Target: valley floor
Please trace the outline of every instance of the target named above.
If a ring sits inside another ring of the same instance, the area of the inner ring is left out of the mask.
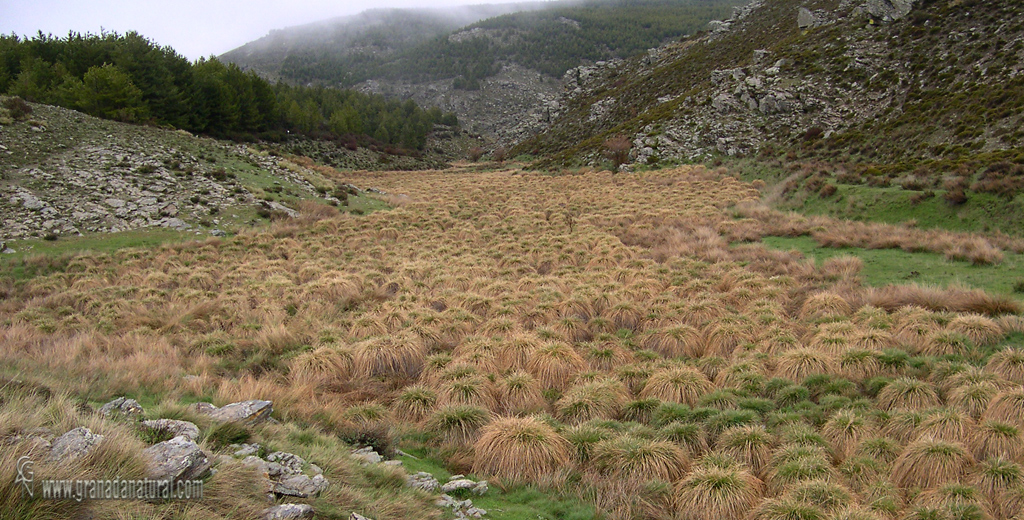
[[[46,428],[57,435],[84,423],[121,443],[86,461],[80,470],[142,472],[137,453],[151,441],[133,421],[101,420],[74,404],[78,399],[97,405],[123,395],[141,400],[148,418],[187,418],[201,425],[200,447],[216,458],[207,501],[190,504],[115,502],[50,505],[37,501],[0,500],[19,515],[249,519],[268,504],[213,424],[190,411],[189,403],[271,400],[280,424],[248,428],[237,437],[286,449],[320,466],[331,487],[308,501],[322,518],[347,518],[352,511],[377,519],[450,516],[432,504],[437,496],[406,488],[404,470],[358,466],[342,442],[401,448],[422,458],[401,461],[434,472],[469,473],[493,482],[489,518],[680,518],[688,520],[883,519],[937,517],[1011,519],[1024,512],[1024,361],[1022,308],[1005,279],[978,289],[923,270],[950,265],[949,272],[996,272],[989,279],[1020,275],[1020,240],[779,213],[761,204],[760,190],[721,171],[695,166],[625,175],[605,172],[553,175],[507,169],[486,172],[467,167],[441,171],[349,174],[353,184],[380,187],[392,209],[359,216],[307,205],[305,214],[229,236],[150,247],[13,260],[0,265],[0,375],[51,388],[53,396],[5,384],[0,391],[0,442],[13,446],[13,454],[33,452],[30,428]],[[914,285],[878,273],[858,252],[870,249],[926,256],[915,272],[936,285]],[[848,248],[818,262],[798,250]]]

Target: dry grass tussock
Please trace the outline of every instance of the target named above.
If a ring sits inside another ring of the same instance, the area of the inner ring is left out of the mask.
[[[1008,334],[1023,331],[1019,302],[970,289],[902,285],[874,289],[861,286],[859,259],[841,256],[820,266],[798,254],[731,242],[773,234],[805,234],[840,243],[899,233],[885,248],[937,239],[925,232],[779,214],[751,205],[759,190],[714,171],[688,167],[622,176],[599,171],[558,177],[528,172],[352,173],[400,198],[397,209],[356,217],[308,204],[301,217],[223,239],[57,259],[29,258],[44,275],[0,278],[0,367],[4,373],[31,375],[40,382],[96,403],[122,395],[157,395],[170,401],[271,399],[279,418],[340,430],[385,425],[423,440],[454,467],[576,491],[618,518],[674,514],[692,520],[740,520],[756,510],[761,517],[799,511],[810,496],[842,497],[842,489],[857,489],[857,495],[828,507],[829,519],[901,518],[910,512],[902,501],[886,502],[867,488],[889,477],[896,497],[980,471],[983,461],[996,457],[1021,463],[1024,400],[1012,386],[1024,381],[1020,349],[1003,345]],[[330,500],[390,519],[414,514],[380,497],[370,500],[340,486]],[[954,237],[941,250],[989,261],[985,242]],[[55,424],[40,415],[0,419],[0,435],[11,434],[11,424]],[[244,487],[244,477],[226,466],[219,485]],[[998,488],[992,468],[982,481],[991,495]],[[566,460],[572,460],[574,474],[559,482]],[[746,218],[737,222],[727,208],[738,204]],[[164,514],[155,505],[135,517]],[[775,509],[758,508],[768,493]],[[530,467],[512,461],[540,460]]]

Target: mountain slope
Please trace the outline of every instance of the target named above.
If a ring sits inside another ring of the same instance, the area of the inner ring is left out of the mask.
[[[915,2],[763,0],[749,5],[737,18],[712,25],[713,31],[663,49],[649,57],[634,59],[608,67],[587,70],[587,78],[569,87],[565,111],[546,131],[521,144],[515,151],[550,156],[541,166],[600,161],[603,141],[611,135],[628,135],[633,143],[633,158],[646,163],[666,159],[685,160],[717,154],[744,155],[760,151],[768,157],[788,150],[799,156],[872,164],[902,163],[904,169],[922,161],[958,160],[985,152],[996,158],[1013,158],[1024,134],[1018,130],[1024,101],[1024,77],[1020,75],[1024,46],[1024,7],[1008,0],[985,2],[935,0]],[[885,11],[894,5],[907,7],[902,13]]]
[[[394,11],[365,13],[366,23],[346,20],[285,30],[224,55],[223,59],[264,75],[296,83],[312,83],[355,88],[392,97],[408,98],[454,112],[468,129],[512,143],[543,127],[560,108],[554,102],[561,93],[561,79],[565,71],[581,64],[626,57],[703,28],[709,20],[724,16],[742,0],[620,0],[491,6],[516,11],[458,28],[444,26],[453,19],[436,11]],[[465,12],[482,14],[475,6]]]

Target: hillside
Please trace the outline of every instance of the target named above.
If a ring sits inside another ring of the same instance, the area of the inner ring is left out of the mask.
[[[709,20],[726,16],[738,0],[621,0],[617,1],[557,2],[542,5],[520,4],[464,8],[459,18],[442,11],[371,11],[355,17],[280,31],[221,56],[224,60],[271,77],[301,84],[322,84],[355,88],[392,97],[415,99],[419,104],[454,111],[468,129],[509,142],[519,140],[541,123],[546,124],[557,107],[550,104],[560,95],[562,75],[577,65],[630,56],[702,29]],[[485,19],[463,26],[450,25],[472,14]],[[517,11],[495,16],[499,10]]]
[[[109,121],[58,107],[32,104],[23,120],[0,125],[0,241],[44,237],[50,240],[97,233],[159,228],[205,235],[223,235],[262,224],[275,213],[294,214],[302,202],[311,200],[355,211],[377,204],[332,167],[314,165],[308,156],[343,169],[422,169],[445,166],[445,157],[455,154],[430,151],[419,157],[389,154],[365,148],[351,150],[328,141],[295,139],[279,144],[248,145],[193,136],[189,133]],[[445,147],[458,140],[431,141],[430,149]]]
[[[984,163],[1018,159],[1024,136],[1020,129],[1024,96],[1021,72],[1024,53],[1024,8],[1016,1],[902,1],[898,2],[762,0],[750,4],[735,18],[713,24],[708,32],[660,49],[656,54],[589,70],[587,78],[570,86],[563,113],[546,131],[518,146],[515,151],[555,157],[540,165],[582,163],[601,160],[603,143],[609,136],[623,134],[633,142],[632,158],[642,164],[723,156],[748,156],[820,159],[851,164],[882,174],[907,173],[922,165],[931,170],[955,170],[962,161],[981,156]]]

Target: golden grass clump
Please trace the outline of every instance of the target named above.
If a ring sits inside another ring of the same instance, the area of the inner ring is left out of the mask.
[[[429,420],[430,429],[440,435],[441,439],[446,443],[457,446],[469,444],[476,439],[479,429],[489,422],[492,417],[490,412],[483,408],[467,405],[456,405],[443,407],[434,411]]]
[[[1019,427],[1024,427],[1024,388],[1019,387],[1014,389],[1004,391],[997,394],[990,402],[982,416],[982,420],[989,421],[993,420],[1010,423]]]
[[[833,292],[824,291],[813,295],[806,300],[801,307],[799,315],[802,320],[810,321],[849,316],[852,311],[850,304],[841,296]]]
[[[474,473],[490,475],[500,478],[504,483],[539,483],[543,480],[566,468],[572,453],[572,445],[546,423],[534,417],[501,417],[484,426],[480,432],[480,437],[474,445],[474,455],[473,468]]]
[[[948,482],[957,481],[974,462],[974,458],[964,445],[926,437],[910,443],[893,465],[891,477],[893,482],[903,488],[929,489]]]
[[[754,426],[738,426],[727,429],[720,434],[715,447],[720,453],[731,456],[748,466],[756,474],[760,474],[769,461],[774,449],[777,438],[763,426],[758,425]]]
[[[404,388],[392,404],[392,409],[396,416],[405,421],[413,423],[419,423],[426,419],[433,411],[436,407],[438,400],[437,393],[433,390],[424,386],[411,386]]]
[[[761,502],[764,495],[763,483],[742,466],[722,467],[711,465],[701,465],[679,483],[675,492],[675,502],[677,514],[680,520],[743,520],[754,507]]]
[[[357,372],[365,377],[375,378],[402,377],[412,380],[418,377],[424,367],[426,355],[426,348],[418,338],[405,336],[395,337],[389,336],[376,338],[356,344],[354,362]]]
[[[508,374],[497,382],[496,389],[499,409],[503,415],[519,415],[535,413],[542,411],[546,405],[539,383],[530,373],[520,370]]]
[[[774,376],[796,381],[802,381],[811,375],[825,375],[837,373],[837,364],[835,359],[831,356],[813,348],[798,348],[783,352],[778,358]]]
[[[947,404],[952,408],[962,411],[975,419],[980,418],[987,408],[992,399],[999,393],[999,389],[996,384],[989,382],[979,382],[954,388],[947,394]]]
[[[842,410],[834,414],[821,428],[821,433],[828,441],[831,447],[834,459],[841,462],[852,455],[864,439],[874,436],[877,432],[877,428],[870,419],[851,410]]]
[[[967,443],[976,459],[981,460],[992,458],[1002,458],[1014,461],[1024,461],[1024,438],[1019,425],[995,420],[986,420],[978,424]]]
[[[926,436],[945,441],[966,444],[973,435],[977,426],[974,420],[964,412],[948,408],[943,408],[930,412],[917,428],[916,434],[920,436]]]
[[[321,346],[311,351],[303,353],[293,358],[289,365],[289,376],[293,381],[303,383],[311,383],[334,391],[338,391],[345,388],[350,381],[354,367],[354,356],[350,350],[327,346]]]
[[[627,401],[629,396],[628,391],[622,383],[616,380],[607,378],[599,378],[594,381],[578,384],[568,389],[562,397],[555,404],[556,415],[562,420],[571,424],[577,424],[594,419],[612,419],[617,417]]]
[[[675,481],[690,469],[690,461],[685,452],[674,443],[658,440],[647,439],[628,434],[595,443],[591,457],[592,467],[602,475],[641,482],[657,479],[668,482]]]
[[[996,374],[1002,378],[1020,385],[1024,385],[1024,349],[1015,347],[1013,348],[1007,348],[992,355],[989,359],[986,365],[985,370]]]
[[[975,314],[960,314],[953,318],[947,326],[948,330],[965,335],[976,345],[981,346],[986,346],[994,344],[1003,338],[1004,334],[1003,330],[996,321],[986,316]]]
[[[543,388],[564,391],[575,376],[586,368],[586,362],[569,344],[558,342],[551,342],[534,350],[527,362],[527,369],[539,382]]]
[[[687,366],[675,366],[656,371],[649,376],[640,393],[641,398],[654,398],[663,401],[679,403],[695,406],[704,395],[714,390],[715,386],[700,370]]]
[[[641,338],[640,342],[643,347],[659,354],[666,358],[689,357],[699,357],[703,352],[703,340],[698,330],[688,325],[678,325],[651,331]]]
[[[932,385],[927,382],[908,377],[902,377],[891,382],[880,391],[877,398],[877,404],[881,409],[893,411],[919,411],[938,406],[940,402],[939,397]]]
[[[998,499],[1001,495],[1024,483],[1024,467],[1013,461],[997,457],[980,460],[976,466],[972,468],[968,477],[968,482],[979,491],[992,505],[995,514],[998,518],[1001,509]]]

